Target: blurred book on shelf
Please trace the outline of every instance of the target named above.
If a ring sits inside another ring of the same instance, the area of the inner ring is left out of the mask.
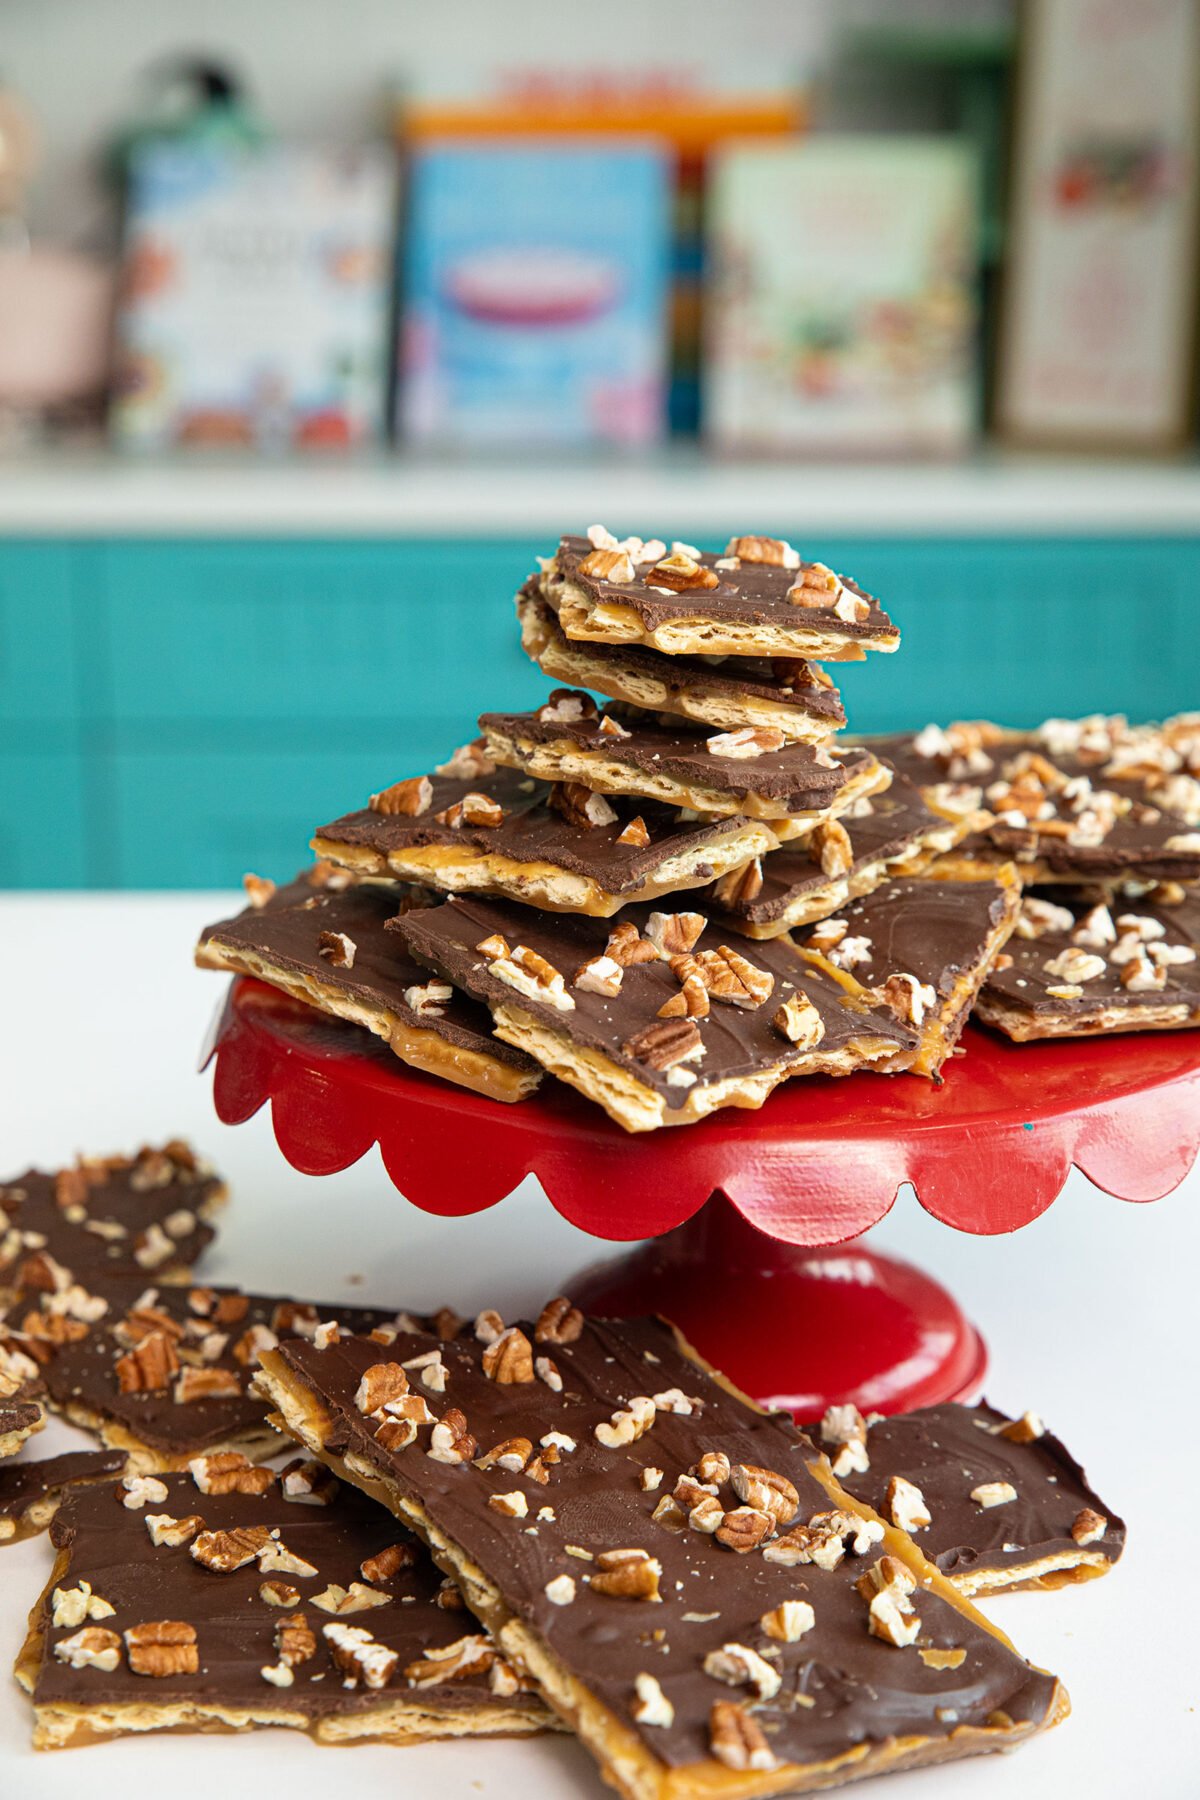
[[[386,427],[392,256],[396,208],[396,159],[389,147],[331,150],[275,145],[261,148],[157,140],[138,149],[131,159],[112,431],[119,445],[144,449],[186,445],[273,450],[344,449],[382,442]]]
[[[699,429],[702,385],[706,175],[712,153],[728,140],[792,137],[806,127],[808,103],[799,89],[780,81],[778,74],[752,69],[721,69],[648,63],[638,67],[522,68],[482,79],[464,74],[435,94],[407,98],[395,117],[401,139],[416,146],[447,141],[514,139],[656,141],[668,161],[671,177],[668,235],[669,285],[667,424],[674,435],[694,435]]]
[[[509,445],[644,446],[660,440],[665,428],[670,170],[660,146],[631,140],[620,145],[575,137],[494,143],[429,141],[416,147],[410,164],[408,226],[403,258],[405,299],[399,362],[398,429],[409,442],[467,449]]]
[[[969,448],[977,429],[980,378],[976,327],[977,166],[969,145],[944,136],[828,136],[793,144],[733,146],[716,159],[709,202],[709,278],[705,427],[710,444],[725,451],[955,455]]]

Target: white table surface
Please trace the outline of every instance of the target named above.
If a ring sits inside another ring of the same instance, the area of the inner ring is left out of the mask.
[[[1062,1675],[1075,1709],[1064,1727],[1015,1754],[890,1778],[887,1800],[1075,1800],[1180,1800],[1200,1794],[1200,1628],[1192,1550],[1200,1477],[1195,1424],[1200,1248],[1200,1176],[1195,1172],[1169,1199],[1138,1207],[1102,1195],[1077,1174],[1041,1221],[1005,1239],[975,1239],[940,1226],[905,1192],[872,1241],[913,1258],[950,1284],[988,1338],[993,1359],[987,1394],[1004,1407],[1040,1409],[1086,1461],[1101,1494],[1129,1520],[1130,1546],[1115,1574],[1073,1590],[995,1600],[988,1610],[1030,1659]],[[0,896],[0,1174],[183,1133],[209,1153],[229,1178],[234,1196],[204,1274],[267,1289],[404,1306],[530,1308],[596,1254],[594,1242],[558,1218],[533,1182],[477,1217],[443,1222],[411,1209],[393,1192],[374,1154],[341,1175],[317,1181],[291,1171],[277,1152],[265,1113],[237,1129],[219,1126],[195,1061],[221,982],[190,967],[190,948],[200,924],[229,910],[228,896]],[[282,1730],[238,1738],[161,1738],[33,1757],[26,1701],[13,1684],[0,1684],[0,1795],[77,1800],[80,1793],[165,1794],[172,1800],[211,1800],[214,1793],[318,1791],[357,1800],[598,1799],[606,1792],[585,1756],[568,1740],[325,1750]],[[51,1562],[46,1537],[0,1551],[0,1641],[12,1655]],[[80,1436],[53,1422],[36,1443],[47,1454]]]

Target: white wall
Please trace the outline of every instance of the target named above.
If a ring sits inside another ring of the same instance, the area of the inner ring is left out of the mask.
[[[95,178],[96,147],[138,109],[138,74],[157,57],[187,49],[222,56],[246,74],[271,125],[282,133],[335,139],[360,138],[377,123],[385,92],[397,85],[440,87],[456,68],[581,65],[742,69],[765,78],[810,78],[828,58],[834,28],[899,17],[935,24],[1007,17],[1010,0],[596,0],[585,6],[571,0],[0,0],[0,76],[23,95],[37,114],[44,140],[43,161],[31,196],[34,228],[82,242],[103,232],[106,213]]]

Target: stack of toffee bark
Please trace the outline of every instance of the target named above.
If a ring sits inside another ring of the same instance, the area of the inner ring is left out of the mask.
[[[614,535],[596,525],[583,537],[567,537],[517,597],[523,647],[549,678],[568,681],[532,713],[485,713],[478,737],[437,769],[383,787],[366,806],[316,831],[317,864],[282,890],[251,877],[248,910],[206,930],[196,955],[204,965],[252,975],[376,1032],[408,1063],[506,1101],[526,1097],[546,1070],[599,1104],[628,1131],[691,1123],[724,1106],[758,1107],[782,1080],[869,1070],[937,1076],[1018,918],[1021,886],[1011,858],[949,853],[991,816],[969,783],[912,781],[873,745],[838,741],[846,717],[823,664],[896,649],[900,634],[874,598],[777,538],[736,536],[721,554]]]
[[[204,1160],[178,1141],[128,1157],[91,1157],[51,1174],[32,1169],[0,1187],[0,1392],[43,1420],[48,1409],[97,1444],[39,1458],[29,1443],[0,1464],[0,1544],[49,1530],[55,1555],[15,1664],[40,1750],[98,1744],[126,1734],[288,1727],[330,1746],[573,1732],[609,1783],[630,1800],[755,1796],[828,1787],[876,1773],[1014,1747],[1066,1716],[1062,1683],[1028,1661],[968,1602],[1015,1589],[1051,1589],[1106,1574],[1121,1556],[1126,1529],[1039,1416],[949,1404],[886,1420],[837,1404],[807,1433],[747,1402],[659,1320],[596,1321],[559,1295],[526,1320],[334,1304],[213,1284],[191,1265],[208,1247],[225,1187]]]

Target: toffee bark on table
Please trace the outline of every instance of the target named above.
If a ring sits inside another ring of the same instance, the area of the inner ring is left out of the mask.
[[[398,878],[444,892],[475,892],[506,896],[530,906],[607,917],[626,904],[705,884],[777,845],[769,825],[739,816],[681,819],[678,809],[645,799],[607,799],[537,781],[511,769],[462,778],[433,775],[397,785],[405,811],[393,810],[386,792],[371,805],[319,828],[311,843],[318,855],[360,876]]]
[[[850,806],[833,829],[819,826],[802,844],[779,849],[717,882],[705,902],[746,936],[757,939],[773,937],[835,913],[850,900],[872,892],[890,879],[923,871],[935,857],[953,849],[970,829],[966,818],[953,820],[932,810],[906,778],[894,775],[888,790]]]
[[[312,870],[236,917],[205,928],[195,953],[199,966],[252,976],[326,1013],[367,1028],[408,1065],[505,1102],[520,1101],[536,1088],[541,1074],[535,1062],[493,1037],[485,1010],[456,993],[431,991],[427,971],[403,957],[398,940],[384,931],[402,901],[388,885],[313,886]]]
[[[614,927],[578,916],[541,914],[503,902],[466,898],[406,915],[394,924],[414,958],[490,1007],[497,1035],[522,1048],[632,1131],[692,1122],[720,1106],[758,1106],[779,1082],[800,1074],[849,1074],[862,1067],[903,1069],[916,1051],[918,1035],[885,1004],[871,1004],[852,977],[818,966],[784,938],[736,949],[698,914],[656,914],[645,908],[629,908]]]
[[[678,716],[713,730],[735,730],[748,726],[778,729],[789,742],[820,743],[846,723],[840,696],[824,669],[801,658],[673,656],[636,644],[614,645],[568,639],[553,611],[530,582],[517,597],[523,649],[547,676],[575,688],[588,689],[652,713]]]
[[[976,1005],[979,1019],[1017,1041],[1128,1032],[1178,1030],[1200,1025],[1200,894],[1193,891],[1174,904],[1064,900],[1052,892],[1026,895],[1016,930],[1007,947],[1005,964],[992,970]]]
[[[324,1351],[294,1343],[266,1356],[264,1379],[291,1433],[420,1533],[506,1651],[527,1669],[625,1796],[757,1795],[824,1786],[889,1769],[1008,1747],[1062,1716],[1066,1699],[1053,1677],[1033,1668],[957,1596],[905,1535],[862,1516],[788,1419],[759,1412],[691,1358],[662,1321],[584,1322],[562,1301],[484,1344],[461,1338],[437,1352],[447,1373],[436,1424],[403,1443],[374,1401],[396,1377],[379,1369],[375,1345],[345,1338]],[[393,1345],[391,1369],[432,1353],[429,1341],[417,1336]],[[871,1610],[878,1580],[889,1594]]]
[[[212,1220],[227,1197],[225,1185],[209,1164],[180,1139],[158,1148],[145,1146],[132,1157],[120,1155],[80,1157],[75,1164],[54,1172],[31,1169],[0,1186],[0,1294],[38,1280],[53,1286],[55,1264],[86,1280],[92,1273],[137,1274],[162,1280],[182,1278],[215,1235]]]
[[[864,1446],[869,1468],[842,1472],[839,1479],[848,1492],[893,1523],[911,1519],[914,1502],[929,1516],[926,1525],[906,1525],[924,1552],[957,1590],[968,1597],[1029,1588],[1052,1588],[1103,1574],[1120,1558],[1125,1542],[1125,1523],[1094,1493],[1080,1464],[1034,1413],[1014,1420],[986,1403],[973,1407],[950,1403],[869,1422]]]
[[[885,789],[891,777],[868,751],[777,743],[778,733],[744,741],[740,733],[704,733],[611,705],[598,712],[591,696],[562,689],[538,710],[525,713],[485,713],[479,720],[490,759],[549,782],[575,782],[602,794],[629,794],[720,817],[738,814],[768,822],[780,839],[804,835],[823,819],[837,817],[861,797]]]
[[[208,1492],[188,1474],[171,1477],[150,1497],[109,1486],[72,1496],[50,1528],[59,1557],[35,1612],[15,1673],[33,1701],[35,1748],[55,1749],[154,1730],[240,1730],[275,1724],[305,1731],[323,1744],[347,1744],[374,1739],[403,1744],[441,1737],[523,1734],[546,1727],[549,1715],[463,1609],[445,1606],[445,1585],[423,1547],[388,1514],[319,1470],[316,1487],[296,1495],[273,1472],[266,1492]]]
[[[111,1483],[114,1477],[124,1472],[126,1461],[124,1452],[117,1450],[87,1450],[70,1452],[47,1458],[21,1457],[0,1467],[0,1543],[20,1541],[47,1528],[66,1492],[76,1487],[99,1482]]]
[[[595,552],[615,542],[599,527],[586,538],[567,536],[536,578],[539,595],[552,607],[568,639],[620,644],[643,643],[671,655],[798,656],[818,660],[860,659],[867,649],[895,651],[900,634],[877,601],[847,577],[838,578],[820,562],[806,562],[783,540],[744,537],[731,541],[726,553],[693,553],[694,546],[673,546],[674,566],[664,573],[664,558],[640,557],[636,551],[604,572]]]
[[[1000,866],[994,874],[982,869],[975,880],[904,878],[893,880],[813,926],[801,942],[828,967],[900,1009],[919,1037],[919,1049],[908,1065],[916,1075],[936,1076],[953,1050],[985,980],[1008,942],[1018,917],[1021,890],[1011,866]]]

